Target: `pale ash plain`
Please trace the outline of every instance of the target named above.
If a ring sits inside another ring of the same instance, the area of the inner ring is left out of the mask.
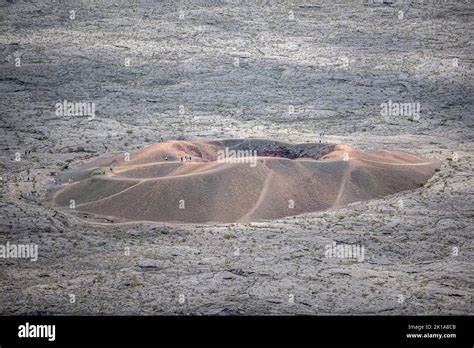
[[[472,159],[472,3],[463,1],[444,4],[362,4],[282,2],[264,5],[200,1],[183,5],[184,18],[175,4],[164,1],[153,5],[55,4],[3,3],[1,9],[1,175],[3,179],[0,213],[0,242],[38,243],[38,262],[10,259],[0,260],[0,313],[8,314],[472,314],[473,262],[472,234],[473,196]],[[99,156],[119,155],[164,139],[214,139],[259,137],[295,142],[314,142],[323,131],[325,142],[345,144],[365,150],[395,149],[442,161],[441,170],[421,188],[331,211],[256,223],[208,225],[129,224],[109,226],[105,220],[91,224],[76,216],[47,209],[42,203],[48,186],[67,161],[71,167]],[[419,122],[397,117],[387,120],[380,117],[380,104],[388,101],[421,102],[421,117]],[[364,244],[365,262],[324,258],[324,246],[333,242]],[[96,118],[90,121],[83,117],[57,117],[53,106],[62,100],[96,103]],[[36,182],[15,179],[26,177],[28,168]],[[14,161],[16,151],[23,155],[20,162]],[[70,10],[75,10],[76,20],[69,19]],[[14,66],[20,56],[21,67]]]

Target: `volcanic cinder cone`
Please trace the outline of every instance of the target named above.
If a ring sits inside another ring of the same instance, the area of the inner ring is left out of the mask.
[[[70,201],[74,200],[76,210],[98,215],[115,217],[121,220],[198,223],[213,222],[245,222],[263,219],[274,219],[306,212],[320,211],[343,206],[349,203],[367,200],[414,188],[431,177],[440,164],[438,161],[428,161],[412,154],[396,151],[363,152],[345,145],[315,144],[292,144],[260,139],[244,140],[198,141],[172,141],[153,145],[131,154],[128,159],[123,156],[95,161],[62,174],[59,185],[51,195],[54,205],[69,207]]]

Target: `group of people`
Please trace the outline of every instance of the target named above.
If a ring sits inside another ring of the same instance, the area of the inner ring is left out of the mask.
[[[181,156],[180,158],[181,162],[187,161],[191,161],[192,159],[192,157],[190,156],[186,156],[188,155],[184,156],[185,157]],[[165,161],[167,161],[170,159],[168,158],[170,157],[166,156],[164,157]]]
[[[28,182],[30,181],[34,183],[36,183],[36,178],[34,175],[30,175],[30,169],[27,169],[26,174],[26,175],[22,173],[18,174],[15,178],[16,182],[28,181]],[[0,180],[4,181],[3,180],[3,176]]]

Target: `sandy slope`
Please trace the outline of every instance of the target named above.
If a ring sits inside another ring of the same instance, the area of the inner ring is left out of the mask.
[[[178,222],[245,222],[263,219],[272,219],[314,211],[320,211],[409,189],[413,189],[431,177],[439,164],[435,162],[428,162],[421,158],[405,152],[385,151],[366,153],[344,145],[293,144],[258,139],[252,140],[211,142],[201,141],[174,141],[153,145],[133,153],[128,160],[118,158],[96,161],[66,173],[72,179],[58,189],[53,196],[54,203],[68,207],[71,200],[76,201],[77,209],[85,212],[131,220]],[[258,155],[255,165],[248,163],[225,163],[217,161],[218,151],[225,147],[238,150],[256,150]],[[267,155],[274,152],[281,156],[305,155],[296,159]],[[181,156],[192,156],[192,161],[181,161]],[[77,172],[90,173],[90,177],[78,176]],[[113,172],[107,168],[108,163],[114,163]],[[106,175],[95,175],[103,171]]]

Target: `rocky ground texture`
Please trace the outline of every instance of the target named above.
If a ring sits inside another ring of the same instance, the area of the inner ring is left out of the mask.
[[[39,254],[38,260],[0,258],[0,314],[250,314],[473,314],[473,217],[474,213],[472,41],[473,3],[469,1],[232,1],[204,0],[188,2],[156,1],[49,1],[29,2],[10,0],[0,4],[0,243],[36,243]],[[106,219],[93,221],[46,206],[46,191],[59,172],[92,159],[127,153],[162,139],[214,139],[259,137],[294,142],[342,143],[365,150],[395,149],[443,161],[441,169],[418,189],[326,212],[244,224],[176,225],[153,223],[109,224]],[[364,245],[366,257],[362,261],[325,257],[325,246],[335,243]],[[381,104],[390,102],[421,103],[420,115],[381,115]],[[95,104],[94,117],[58,114],[56,104],[63,101]]]

